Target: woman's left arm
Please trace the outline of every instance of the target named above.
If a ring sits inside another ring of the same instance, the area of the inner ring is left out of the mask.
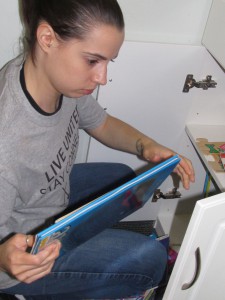
[[[151,162],[156,163],[164,160],[178,153],[170,149],[158,143],[152,139],[126,123],[114,117],[107,115],[105,121],[98,127],[92,130],[87,131],[89,134],[100,142],[109,147],[115,149],[134,154],[140,156],[144,159]],[[189,189],[190,186],[190,182],[194,182],[195,178],[194,171],[191,161],[183,156],[179,155],[181,160],[175,171],[181,178],[184,188]]]

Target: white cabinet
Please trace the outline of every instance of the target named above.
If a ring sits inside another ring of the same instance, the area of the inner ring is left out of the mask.
[[[225,30],[224,32],[225,24],[225,20],[224,16],[225,12],[225,1],[223,0],[214,0],[211,8],[208,20],[206,26],[202,41],[203,44],[223,67],[224,69],[225,67]]]
[[[225,300],[225,276],[224,272],[225,268],[225,262],[224,258],[225,248],[225,192],[217,195],[197,202],[180,250],[177,260],[164,296],[163,300]]]

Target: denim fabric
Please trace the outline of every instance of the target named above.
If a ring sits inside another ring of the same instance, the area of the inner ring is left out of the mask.
[[[134,295],[138,295],[147,289],[155,286],[160,282],[165,270],[167,259],[167,254],[165,248],[158,242],[138,233],[116,229],[107,229],[102,232],[63,256],[57,259],[51,273],[43,278],[29,285],[22,283],[4,291],[8,293],[25,295],[27,300],[64,300],[87,299],[111,299],[122,298]],[[82,203],[90,200],[115,187],[134,176],[133,170],[122,164],[101,163],[81,164],[75,165],[71,174],[71,197],[70,206],[74,208],[83,199]]]

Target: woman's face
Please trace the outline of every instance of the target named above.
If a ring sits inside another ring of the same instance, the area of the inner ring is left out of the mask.
[[[57,41],[57,45],[53,44],[44,65],[46,75],[52,88],[58,93],[66,95],[68,97],[75,97],[75,98],[90,94],[93,92],[98,85],[105,85],[107,82],[107,67],[109,62],[116,58],[124,39],[124,32],[117,29],[116,27],[104,25],[100,25],[92,30],[84,40],[77,40],[77,39],[61,42]]]

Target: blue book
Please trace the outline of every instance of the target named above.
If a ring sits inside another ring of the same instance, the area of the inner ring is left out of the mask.
[[[62,254],[76,247],[107,228],[109,228],[121,220],[140,208],[150,199],[154,192],[171,173],[179,162],[180,158],[176,155],[159,164],[124,184],[68,214],[65,216],[57,220],[54,224],[35,235],[35,242],[30,253],[35,254],[56,239],[60,240],[62,244],[61,253]]]

